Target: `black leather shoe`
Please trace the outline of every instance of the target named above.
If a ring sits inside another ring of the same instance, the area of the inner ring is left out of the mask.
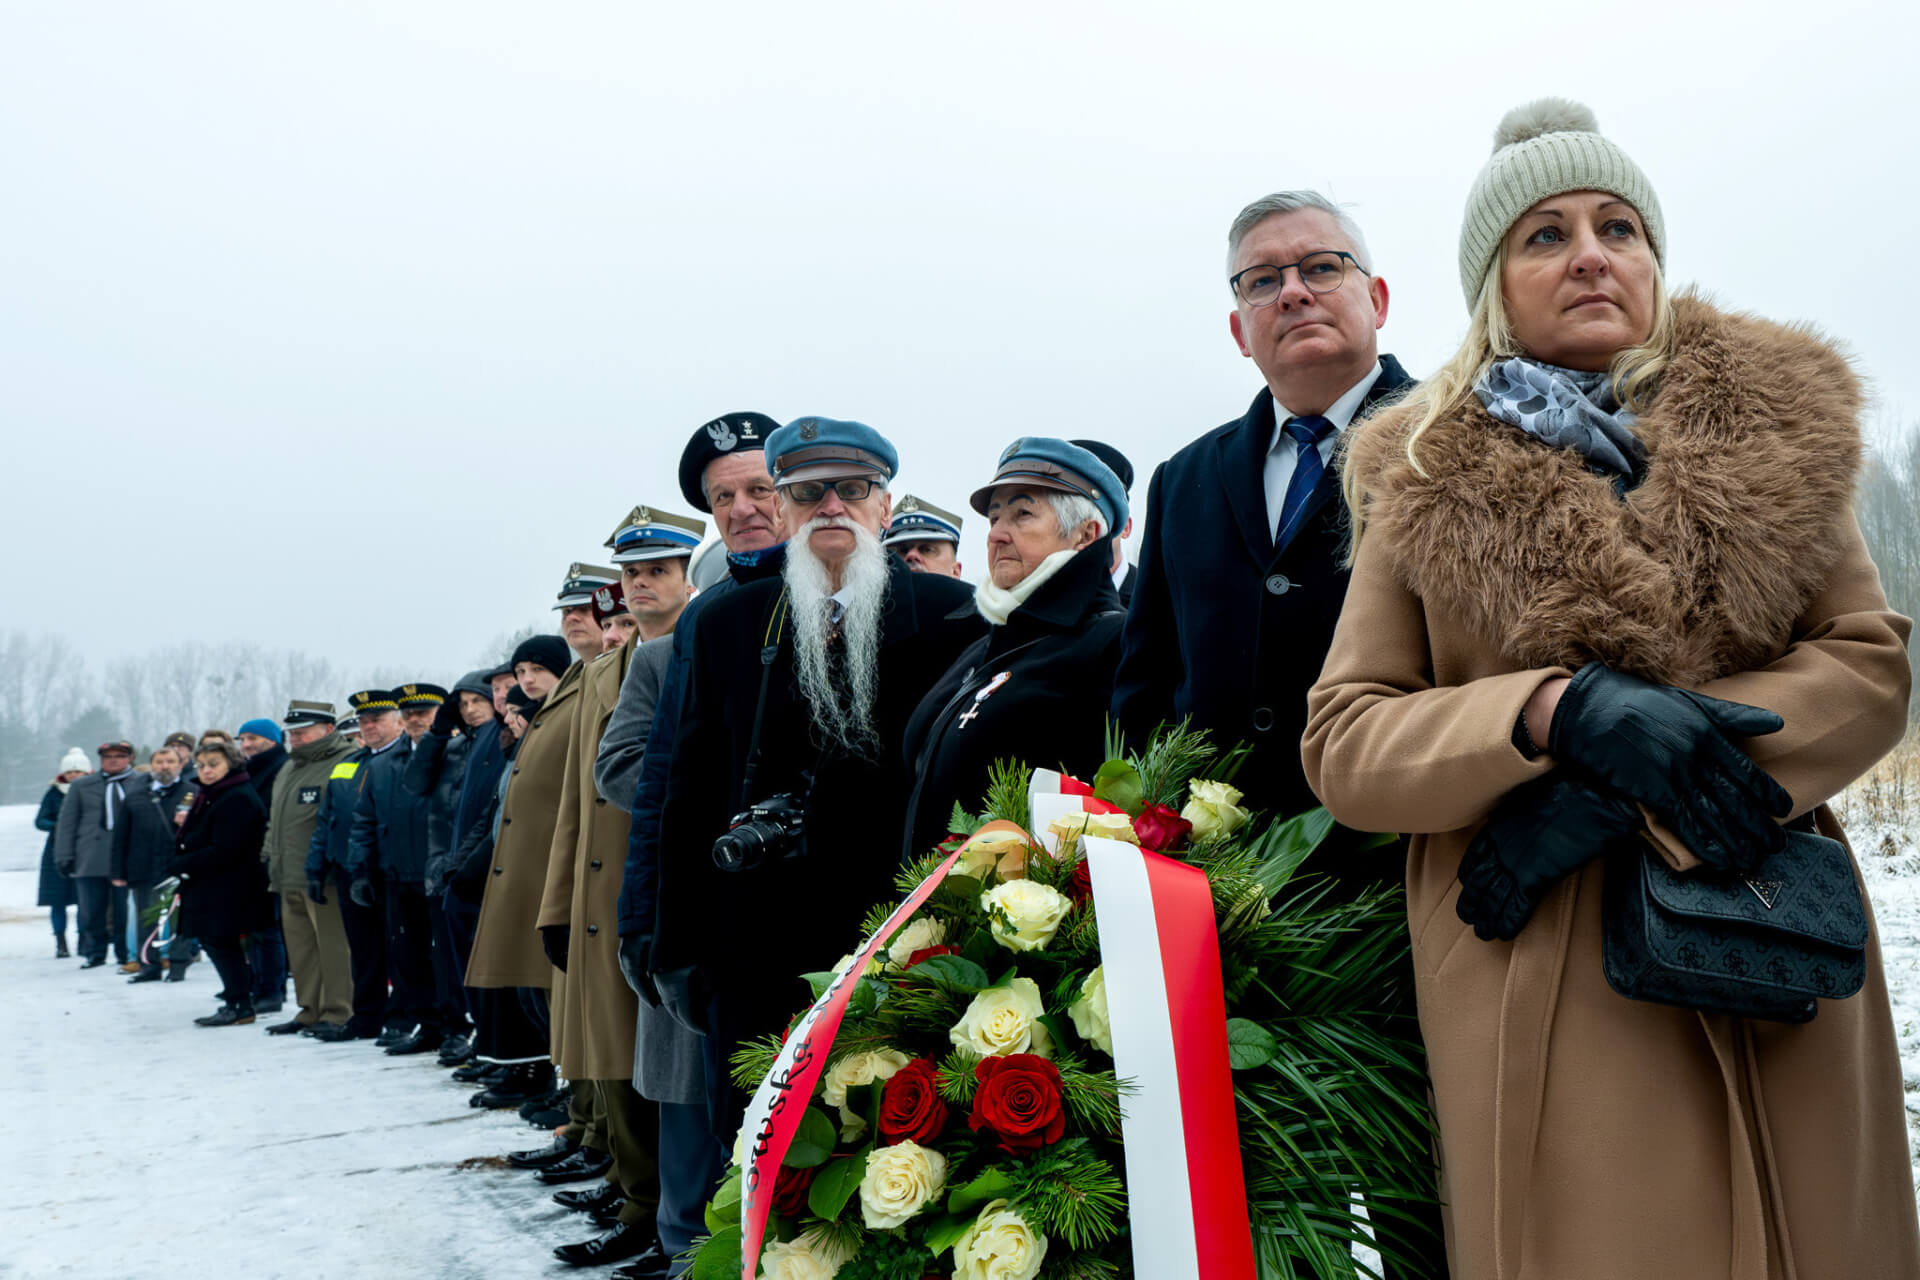
[[[250,1009],[241,1009],[235,1006],[226,1005],[212,1015],[194,1020],[197,1025],[204,1027],[221,1027],[252,1024],[255,1020],[254,1012]]]
[[[470,1034],[459,1034],[446,1037],[441,1045],[438,1060],[443,1067],[459,1067],[472,1059],[473,1053],[472,1039]]]
[[[301,1033],[313,1024],[303,1023],[297,1017],[280,1023],[270,1025],[265,1029],[269,1035],[281,1036]]]
[[[670,1275],[671,1259],[657,1239],[628,1265],[610,1273],[614,1280],[663,1280]]]
[[[553,1069],[547,1062],[513,1064],[499,1082],[490,1086],[472,1099],[472,1105],[489,1109],[516,1108],[531,1098],[542,1095],[552,1087]]]
[[[450,1079],[462,1083],[496,1083],[505,1076],[506,1068],[497,1064],[475,1059],[450,1073]]]
[[[105,962],[104,958],[95,959],[91,958],[84,960],[82,969],[90,969],[104,966]]]
[[[652,1223],[617,1224],[599,1237],[581,1243],[561,1246],[555,1249],[555,1256],[574,1266],[595,1266],[632,1259],[652,1248],[659,1248]]]
[[[309,1033],[313,1039],[328,1043],[333,1043],[372,1038],[378,1034],[374,1028],[356,1025],[350,1021],[342,1024],[322,1025],[316,1027]]]
[[[532,1127],[546,1131],[556,1130],[569,1123],[571,1116],[565,1104],[545,1110],[535,1110],[529,1113],[523,1109],[522,1115]]]
[[[604,1182],[597,1187],[566,1190],[555,1193],[554,1200],[563,1207],[573,1211],[597,1214],[616,1208],[624,1199],[616,1184]]]
[[[412,1034],[387,1048],[386,1053],[391,1056],[407,1056],[431,1052],[437,1049],[444,1038],[444,1033],[437,1028],[432,1028],[422,1025],[414,1030]]]
[[[414,1033],[416,1027],[408,1022],[389,1026],[379,1032],[374,1041],[375,1047],[383,1049],[389,1048],[402,1042]]]
[[[547,1168],[571,1155],[579,1149],[580,1144],[557,1136],[548,1146],[522,1151],[509,1153],[505,1158],[510,1165],[516,1168],[537,1170]]]
[[[570,1100],[572,1092],[570,1085],[556,1083],[555,1087],[551,1088],[540,1095],[523,1103],[520,1109],[521,1118],[533,1122],[536,1114],[557,1109],[566,1109]]]
[[[164,976],[163,971],[156,967],[144,968],[128,979],[129,984],[135,984],[158,981],[162,980]]]
[[[549,1185],[558,1185],[602,1177],[612,1166],[611,1156],[607,1153],[583,1147],[572,1155],[539,1172],[539,1180]]]

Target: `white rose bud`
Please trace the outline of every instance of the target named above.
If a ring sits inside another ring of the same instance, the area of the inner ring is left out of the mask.
[[[1037,982],[1028,978],[1014,978],[1005,986],[983,990],[976,995],[960,1020],[949,1032],[950,1043],[984,1057],[1029,1053],[1050,1058],[1053,1047],[1052,1038],[1038,1020],[1045,1010]]]
[[[973,1223],[953,1245],[954,1265],[951,1280],[1034,1280],[1046,1256],[1048,1242],[1002,1199],[988,1202]]]
[[[790,1241],[769,1241],[762,1250],[760,1276],[765,1280],[831,1280],[851,1256],[852,1252],[818,1230],[804,1233]]]
[[[1218,781],[1196,780],[1190,784],[1189,800],[1179,816],[1193,824],[1193,838],[1197,840],[1218,835],[1230,835],[1249,822],[1250,814],[1238,805],[1243,795],[1238,789]]]
[[[1052,940],[1060,923],[1072,908],[1072,900],[1057,890],[1033,881],[1021,880],[999,884],[981,894],[979,903],[989,919],[992,938],[1002,946],[1017,952],[1042,949]]]
[[[1080,1036],[1111,1056],[1113,1048],[1103,965],[1095,968],[1082,983],[1080,997],[1068,1006],[1066,1012]]]
[[[1057,837],[1059,850],[1063,856],[1071,851],[1082,835],[1111,839],[1138,846],[1139,840],[1131,819],[1126,813],[1071,813],[1055,819],[1049,824],[1048,833]]]
[[[944,1154],[909,1141],[881,1147],[870,1153],[859,1191],[863,1220],[868,1228],[881,1230],[899,1227],[915,1216],[944,1191],[948,1164]]]
[[[892,968],[904,969],[915,951],[944,944],[947,934],[945,922],[929,917],[916,917],[898,932],[886,952]]]

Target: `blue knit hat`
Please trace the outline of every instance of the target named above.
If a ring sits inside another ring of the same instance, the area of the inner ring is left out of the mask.
[[[243,723],[238,730],[239,735],[252,734],[280,744],[283,740],[280,724],[268,719],[256,718]]]

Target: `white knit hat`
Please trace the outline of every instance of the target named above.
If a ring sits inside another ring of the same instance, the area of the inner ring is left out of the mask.
[[[1461,284],[1469,308],[1473,308],[1500,240],[1525,211],[1543,199],[1571,191],[1593,190],[1606,192],[1627,201],[1640,213],[1656,260],[1665,266],[1664,224],[1658,199],[1644,174],[1624,151],[1599,133],[1595,115],[1582,104],[1549,96],[1507,112],[1496,129],[1494,153],[1478,175],[1468,195],[1460,237],[1459,266]]]
[[[76,746],[69,748],[61,760],[58,772],[90,772],[92,767],[90,759],[82,749]]]

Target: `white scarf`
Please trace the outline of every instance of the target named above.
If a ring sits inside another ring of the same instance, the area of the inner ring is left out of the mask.
[[[1048,555],[1027,577],[1010,589],[996,587],[989,575],[976,586],[976,606],[979,613],[994,626],[1004,626],[1013,614],[1047,581],[1079,553],[1077,549],[1069,547]]]

